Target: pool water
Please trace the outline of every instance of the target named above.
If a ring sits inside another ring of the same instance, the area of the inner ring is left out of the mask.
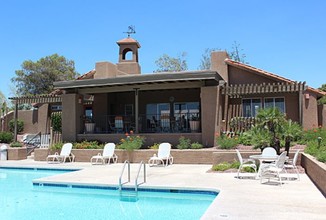
[[[0,168],[0,219],[11,220],[48,219],[76,219],[80,220],[85,219],[117,219],[121,220],[126,219],[130,219],[134,220],[139,219],[185,219],[189,220],[194,219],[199,219],[208,207],[216,197],[217,193],[203,193],[201,190],[194,193],[181,193],[153,191],[138,191],[138,199],[136,202],[124,201],[120,199],[119,191],[107,188],[71,187],[45,186],[37,186],[32,184],[32,180],[43,177],[67,172],[68,171],[50,170],[8,169],[4,169]]]

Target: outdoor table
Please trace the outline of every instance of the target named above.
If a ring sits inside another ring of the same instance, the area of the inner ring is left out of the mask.
[[[274,156],[269,155],[265,155],[259,154],[261,155],[252,155],[248,157],[251,159],[258,160],[259,162],[259,168],[257,173],[256,178],[260,177],[261,169],[263,162],[263,161],[274,162],[278,159],[279,155],[272,155]],[[288,160],[288,157],[287,158]]]

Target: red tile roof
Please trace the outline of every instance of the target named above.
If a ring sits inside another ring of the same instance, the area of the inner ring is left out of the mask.
[[[94,77],[94,75],[96,71],[95,69],[92,70],[78,77],[76,80],[91,79],[95,78]]]
[[[291,80],[281,76],[274,74],[258,68],[251,66],[250,65],[235,61],[227,58],[226,60],[225,58],[225,63],[229,65],[255,73],[261,75],[266,76],[273,79],[284,82],[289,83],[295,83],[295,81]],[[326,95],[326,92],[321,91],[321,90],[310,87],[307,88],[307,89],[320,95]]]

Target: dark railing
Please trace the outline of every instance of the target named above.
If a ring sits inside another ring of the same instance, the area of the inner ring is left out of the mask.
[[[195,129],[191,129],[191,119],[194,118],[194,114],[188,113],[184,113],[182,114],[175,114],[175,116],[168,114],[140,114],[138,117],[138,125],[139,133],[181,133],[200,132],[200,127]],[[101,115],[103,116],[98,116],[93,119],[84,120],[85,125],[84,128],[84,133],[121,133],[130,132],[131,130],[135,131],[136,124],[134,115]]]

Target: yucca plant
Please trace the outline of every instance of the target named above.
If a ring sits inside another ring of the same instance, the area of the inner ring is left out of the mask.
[[[285,142],[285,151],[287,151],[287,156],[289,155],[290,143],[298,138],[302,133],[302,129],[300,125],[298,123],[294,122],[291,119],[282,124],[282,136]]]

